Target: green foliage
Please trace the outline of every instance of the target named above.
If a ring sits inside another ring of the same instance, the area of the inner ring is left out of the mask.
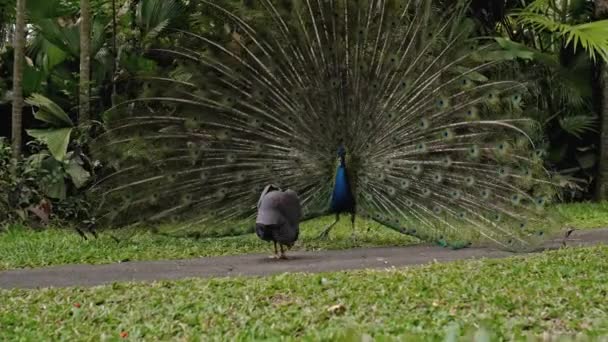
[[[479,260],[393,270],[373,271],[354,271],[318,274],[285,274],[268,277],[244,277],[225,279],[194,279],[148,283],[119,283],[91,288],[80,288],[0,291],[0,340],[50,340],[119,340],[121,333],[135,340],[265,340],[354,341],[350,339],[368,335],[379,341],[439,341],[456,337],[464,341],[545,340],[549,337],[584,335],[590,340],[600,340],[608,334],[606,287],[608,280],[608,247],[568,249],[538,255],[500,260]]]
[[[89,219],[89,203],[78,190],[86,185],[90,180],[90,173],[83,168],[81,159],[72,152],[68,153],[64,162],[59,162],[47,151],[35,143],[30,144],[31,155],[18,161],[11,159],[11,148],[4,140],[0,140],[0,226],[17,222],[22,222],[38,227],[41,223],[46,225],[48,218],[64,225],[68,221],[78,223]],[[39,212],[45,208],[39,208],[42,203],[50,200],[51,206],[50,211],[41,216]]]
[[[26,4],[27,6],[27,10],[30,20],[36,21],[37,20],[49,18],[57,18],[67,16],[71,14],[74,14],[75,10],[74,4],[78,0],[27,0]]]
[[[152,42],[157,38],[168,28],[173,24],[177,24],[177,20],[185,15],[185,8],[182,2],[178,0],[147,0],[139,2],[137,10],[137,22],[142,34],[142,43],[146,44]]]
[[[12,159],[12,152],[9,143],[0,138],[0,227],[10,222],[26,220],[30,215],[29,209],[39,203],[43,197],[39,188],[40,180],[43,175],[43,171],[36,164],[36,160],[35,156],[24,159],[18,162]]]
[[[27,130],[28,134],[46,144],[55,159],[59,161],[63,161],[67,153],[69,143],[74,124],[67,114],[55,103],[49,99],[39,94],[33,94],[30,98],[26,99],[26,103],[30,105],[38,108],[38,111],[34,114],[35,118],[48,124],[52,127],[44,130]]]
[[[598,56],[608,62],[608,20],[603,20],[578,24],[573,24],[569,23],[564,20],[576,8],[573,4],[568,8],[568,1],[535,0],[523,10],[517,11],[512,15],[521,26],[529,27],[536,32],[548,32],[552,35],[559,41],[563,41],[564,45],[572,48],[575,52],[579,47],[586,51],[591,59],[595,61]],[[579,0],[572,3],[582,2]]]
[[[608,43],[608,21],[600,21],[592,22],[592,8],[586,0],[563,1],[535,0],[521,2],[523,7],[512,11],[499,26],[499,32],[503,37],[495,38],[504,51],[497,56],[510,60],[520,60],[520,70],[527,79],[538,109],[537,117],[543,123],[546,134],[547,163],[553,168],[570,177],[575,177],[588,182],[593,179],[597,158],[592,157],[596,153],[594,145],[598,133],[595,129],[597,122],[592,91],[593,63],[598,58],[607,59]]]
[[[65,217],[84,216],[75,207],[75,203],[83,202],[82,212],[89,210],[81,194],[94,176],[92,172],[96,164],[88,159],[84,152],[93,132],[89,127],[77,127],[75,121],[78,105],[78,63],[80,47],[80,36],[78,23],[79,0],[30,0],[28,4],[28,22],[31,26],[27,49],[27,61],[24,73],[24,87],[27,104],[36,110],[35,116],[45,127],[26,130],[28,134],[46,146],[28,158],[33,168],[41,170],[40,178],[34,181],[41,196],[51,198],[63,204],[55,207],[57,216]],[[129,97],[136,94],[141,85],[135,78],[143,75],[157,76],[159,72],[155,62],[145,56],[145,48],[158,44],[168,30],[186,24],[186,2],[145,0],[134,2],[116,0],[117,18],[118,68],[115,74],[110,75],[113,68],[112,47],[112,8],[110,2],[103,0],[92,0],[94,16],[92,35],[92,99],[95,112],[103,112],[109,105],[110,79],[115,78],[118,92]],[[0,63],[0,75],[4,76],[0,82],[0,102],[11,101],[5,92],[10,87],[2,81],[10,78],[12,71],[11,51],[7,51]],[[0,3],[1,15],[13,18],[14,0],[5,0]],[[129,8],[130,4],[138,4],[132,12]],[[0,25],[1,34],[5,25]]]
[[[27,130],[28,134],[38,140],[30,144],[31,154],[18,162],[10,160],[10,148],[3,144],[3,161],[0,170],[3,179],[0,187],[5,197],[2,202],[0,213],[8,213],[3,223],[14,221],[18,218],[27,222],[30,213],[36,214],[36,206],[44,200],[49,199],[54,200],[55,208],[54,213],[51,208],[46,209],[46,215],[52,214],[56,218],[60,220],[84,220],[89,218],[89,207],[81,192],[91,180],[94,167],[82,151],[82,142],[76,139],[81,135],[81,129],[74,126],[72,121],[62,108],[48,98],[39,94],[34,94],[25,102],[38,109],[33,116],[48,126],[47,128]],[[15,168],[15,172],[10,171],[10,167]],[[43,221],[49,221],[47,216]],[[47,149],[39,144],[45,145]]]
[[[560,125],[565,131],[574,136],[582,140],[582,135],[587,132],[596,131],[597,120],[594,116],[588,115],[573,115],[569,116],[564,116],[559,119]]]
[[[26,130],[30,135],[48,147],[50,155],[43,152],[38,154],[41,166],[49,172],[48,178],[43,179],[42,187],[45,191],[46,195],[56,199],[65,200],[67,196],[68,186],[67,180],[70,180],[72,185],[77,189],[81,189],[90,181],[91,175],[84,167],[83,154],[68,151],[69,146],[72,141],[72,133],[76,128],[69,117],[57,104],[45,97],[39,94],[35,94],[25,101],[30,105],[38,108],[35,117],[49,125],[48,129]]]

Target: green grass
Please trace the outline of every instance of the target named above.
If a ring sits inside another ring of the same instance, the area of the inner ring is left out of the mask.
[[[608,202],[603,202],[601,203],[578,203],[558,205],[557,208],[558,212],[566,219],[566,224],[570,225],[579,229],[590,229],[604,227],[608,227]]]
[[[36,267],[52,265],[82,263],[99,264],[141,260],[176,259],[254,253],[273,253],[272,244],[262,241],[253,234],[245,236],[214,239],[173,238],[147,232],[141,232],[117,242],[108,234],[101,233],[99,239],[84,240],[72,230],[62,229],[50,229],[38,232],[14,226],[5,233],[0,233],[0,270],[7,269]],[[345,218],[332,231],[329,240],[316,240],[321,230],[333,221],[333,216],[320,219],[302,224],[302,236],[292,250],[347,249],[357,247],[382,246],[400,246],[413,244],[419,241],[376,224],[372,224],[362,221],[357,224],[356,240],[351,239],[351,221]]]
[[[52,265],[80,263],[98,264],[140,260],[175,259],[253,253],[272,253],[272,245],[261,241],[255,235],[217,239],[170,238],[150,233],[140,233],[117,243],[107,234],[103,234],[96,240],[83,241],[72,229],[51,229],[40,232],[15,227],[0,235],[0,270],[5,269],[36,267]],[[333,221],[333,216],[319,219],[302,224],[302,236],[293,250],[343,249],[358,247],[381,246],[401,246],[417,243],[415,239],[396,233],[385,227],[359,220],[357,226],[357,239],[353,241],[350,237],[351,231],[350,222],[347,218],[343,218],[332,233],[330,240],[320,241],[314,239],[324,227]],[[583,203],[579,204],[560,205],[556,208],[565,218],[564,224],[586,229],[608,226],[608,203],[599,204]]]
[[[529,334],[569,335],[580,332],[596,340],[601,335],[608,336],[608,246],[581,249],[566,249],[528,257],[438,264],[399,270],[342,272],[315,275],[287,274],[269,277],[171,281],[148,284],[123,283],[93,288],[82,288],[0,291],[0,340],[118,340],[121,332],[127,332],[132,340],[241,340],[264,339],[335,340],[346,332],[366,333],[376,337],[387,336],[400,337],[404,340],[439,340],[450,329],[458,329],[462,334],[470,328],[484,327],[497,335],[492,339],[519,339]]]

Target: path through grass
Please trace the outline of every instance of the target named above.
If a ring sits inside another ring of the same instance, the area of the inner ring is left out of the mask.
[[[177,281],[148,284],[118,284],[92,288],[0,291],[0,340],[119,340],[121,335],[133,340],[245,340],[274,339],[335,340],[349,331],[380,336],[399,337],[403,340],[438,340],[450,329],[463,333],[469,328],[485,327],[497,335],[492,340],[521,338],[529,334],[568,335],[581,332],[596,340],[599,335],[608,336],[608,262],[608,246],[581,249],[567,249],[528,257],[438,264],[399,270],[342,272],[314,275],[292,274],[260,278],[243,278]]]

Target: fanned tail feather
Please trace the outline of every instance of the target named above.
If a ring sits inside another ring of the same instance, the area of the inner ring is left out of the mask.
[[[170,49],[156,49],[156,53],[168,55],[180,61],[170,77],[147,77],[148,90],[146,95],[115,108],[107,113],[107,132],[94,144],[95,152],[116,170],[101,180],[94,190],[103,200],[100,206],[101,219],[115,225],[170,221],[179,222],[179,229],[213,237],[251,231],[257,198],[264,185],[272,183],[298,191],[306,218],[328,213],[338,145],[343,141],[349,155],[348,166],[359,213],[403,233],[445,244],[484,240],[506,249],[526,250],[559,226],[544,207],[559,189],[535,153],[536,125],[525,117],[526,86],[516,81],[489,78],[485,74],[500,63],[481,57],[493,46],[470,38],[474,26],[464,17],[466,4],[455,4],[449,11],[434,8],[431,1],[351,0],[295,0],[290,2],[261,0],[243,16],[209,1],[201,1],[206,8],[222,16],[231,32],[220,38],[179,31],[186,44]]]

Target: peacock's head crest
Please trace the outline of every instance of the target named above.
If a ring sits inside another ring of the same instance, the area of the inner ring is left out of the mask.
[[[345,147],[344,147],[343,143],[340,143],[340,145],[337,151],[337,155],[340,161],[340,163],[341,165],[345,165],[347,152]]]
[[[342,159],[346,157],[347,151],[346,153],[346,148],[341,144],[338,149],[337,152],[338,157]]]

